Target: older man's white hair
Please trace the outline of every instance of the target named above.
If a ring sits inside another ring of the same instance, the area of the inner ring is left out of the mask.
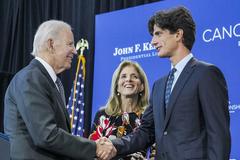
[[[47,42],[51,37],[51,39],[55,39],[59,38],[60,34],[64,29],[68,29],[71,30],[71,26],[68,24],[62,21],[56,20],[49,20],[47,21],[42,23],[39,27],[35,35],[33,45],[33,50],[31,54],[35,57],[36,56],[42,51],[46,49],[47,47]]]

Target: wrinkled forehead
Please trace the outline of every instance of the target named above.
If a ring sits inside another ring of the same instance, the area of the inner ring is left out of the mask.
[[[124,67],[123,68],[119,74],[119,76],[124,75],[133,75],[138,77],[141,78],[141,75],[137,68],[133,65],[128,65]]]
[[[58,36],[57,39],[67,42],[75,41],[74,40],[73,34],[71,30],[67,28],[66,28],[64,29],[63,29],[60,31]]]

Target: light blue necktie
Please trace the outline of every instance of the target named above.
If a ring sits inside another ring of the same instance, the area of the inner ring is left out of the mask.
[[[167,107],[171,93],[171,90],[174,79],[174,73],[177,71],[176,68],[172,68],[172,69],[169,74],[166,87],[165,94],[165,105],[166,109]]]

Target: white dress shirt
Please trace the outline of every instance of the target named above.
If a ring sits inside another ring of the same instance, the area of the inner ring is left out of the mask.
[[[58,87],[55,82],[56,82],[57,76],[53,68],[45,61],[41,58],[39,57],[35,57],[35,59],[39,61],[44,67],[47,71],[51,78],[55,84],[57,88],[58,88]]]
[[[172,69],[173,67],[177,69],[177,70],[174,74],[174,79],[171,90],[172,93],[173,88],[175,85],[181,73],[185,67],[186,65],[190,60],[193,56],[193,54],[191,53],[185,57],[174,66],[172,64],[171,67]]]

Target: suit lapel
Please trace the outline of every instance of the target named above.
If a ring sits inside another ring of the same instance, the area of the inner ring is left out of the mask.
[[[174,87],[169,100],[168,106],[166,111],[166,115],[164,123],[164,129],[165,129],[169,120],[171,116],[171,114],[175,106],[176,101],[180,94],[186,83],[190,77],[194,69],[195,63],[196,61],[193,57],[187,64],[180,75]],[[166,83],[165,81],[165,85],[166,87]]]
[[[69,115],[66,109],[66,107],[60,94],[58,90],[57,89],[52,92],[54,92],[54,96],[57,98],[58,102],[62,103],[61,104],[61,107],[59,107],[62,111],[64,114],[66,118],[67,124],[69,131],[71,131],[70,126],[70,122]],[[62,107],[63,106],[65,107]]]
[[[154,113],[155,111],[157,116],[154,116],[158,118],[155,121],[155,122],[157,126],[157,128],[161,128],[161,129],[163,128],[163,124],[165,116],[164,99],[165,90],[165,86],[167,81],[167,77],[164,77],[164,78],[160,80],[158,85],[156,85],[156,94],[154,94],[154,105],[152,106],[156,106],[156,110],[155,108]]]
[[[65,115],[67,124],[69,131],[71,131],[70,126],[70,122],[69,115],[66,109],[66,106],[65,105],[67,104],[64,104],[63,99],[62,99],[60,94],[57,89],[55,84],[47,71],[44,67],[38,60],[34,59],[33,59],[30,64],[38,67],[47,78],[49,82],[50,84],[51,82],[51,87],[52,85],[54,89],[52,89],[52,90],[54,94],[53,94],[56,98],[58,101],[59,102],[61,103],[60,109],[60,111],[61,109],[64,114]],[[64,107],[62,107],[63,105]]]

